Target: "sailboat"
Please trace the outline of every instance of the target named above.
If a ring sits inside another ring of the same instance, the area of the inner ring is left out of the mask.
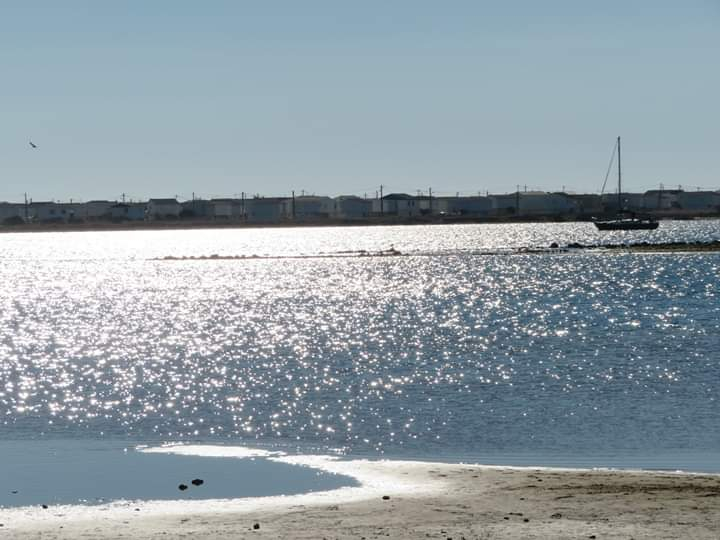
[[[658,228],[658,221],[650,217],[639,217],[633,212],[623,212],[622,195],[621,156],[621,139],[618,135],[616,146],[618,162],[618,187],[617,191],[618,197],[618,214],[616,219],[608,220],[592,220],[599,230],[607,231],[630,230],[653,230]]]

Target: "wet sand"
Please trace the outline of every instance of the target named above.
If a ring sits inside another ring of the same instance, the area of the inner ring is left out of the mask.
[[[340,461],[316,457],[314,465],[330,471],[357,476],[365,487],[297,496],[225,501],[186,501],[171,503],[119,503],[102,507],[61,507],[0,510],[0,538],[76,539],[81,538],[128,538],[177,539],[181,538],[258,539],[374,539],[378,538],[489,539],[531,538],[542,539],[675,539],[679,538],[720,539],[720,476],[659,473],[489,467],[419,462],[375,461]]]

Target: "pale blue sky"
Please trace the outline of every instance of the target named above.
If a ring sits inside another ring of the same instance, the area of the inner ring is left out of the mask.
[[[720,0],[497,0],[394,0],[122,1],[73,0],[0,1],[0,200],[21,200],[25,191],[35,200],[170,196],[231,196],[240,192],[279,195],[302,190],[318,194],[373,194],[381,183],[388,192],[433,188],[437,193],[513,192],[517,183],[535,189],[598,192],[616,135],[623,135],[623,171],[627,188],[638,191],[664,185],[720,189]]]

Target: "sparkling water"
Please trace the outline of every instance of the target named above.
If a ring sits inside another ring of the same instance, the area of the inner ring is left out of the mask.
[[[663,222],[657,232],[599,234],[591,224],[540,224],[4,234],[0,236],[0,426],[2,441],[87,441],[134,442],[191,441],[262,446],[302,452],[339,451],[347,455],[466,460],[511,464],[602,465],[720,470],[719,390],[720,370],[720,254],[603,253],[503,254],[506,249],[578,242],[588,244],[709,240],[720,239],[719,222]],[[401,257],[311,257],[386,250],[391,246],[403,253]],[[214,254],[246,259],[161,260],[165,257],[208,257]]]

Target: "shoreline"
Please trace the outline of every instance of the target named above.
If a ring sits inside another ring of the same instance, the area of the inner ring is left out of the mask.
[[[539,538],[636,538],[717,538],[720,534],[720,523],[715,517],[720,510],[720,475],[694,473],[528,467],[508,467],[414,461],[348,460],[325,456],[270,456],[271,459],[355,477],[362,486],[300,495],[226,500],[118,502],[101,506],[0,509],[0,538],[72,539],[81,537],[100,538],[267,538],[296,539],[384,537],[408,539],[423,538],[452,539]]]
[[[19,225],[0,225],[0,233],[87,232],[138,231],[226,229],[250,230],[254,229],[301,228],[320,228],[398,226],[459,225],[547,224],[580,223],[593,224],[593,218],[589,217],[578,219],[559,219],[536,217],[519,218],[507,217],[449,217],[441,218],[419,217],[408,218],[396,217],[376,217],[359,220],[332,219],[266,222],[248,222],[225,220],[202,220],[198,219],[145,221],[93,221],[73,223],[62,222],[30,223]],[[681,216],[658,216],[661,221],[703,222],[720,220],[720,213],[707,215]]]

